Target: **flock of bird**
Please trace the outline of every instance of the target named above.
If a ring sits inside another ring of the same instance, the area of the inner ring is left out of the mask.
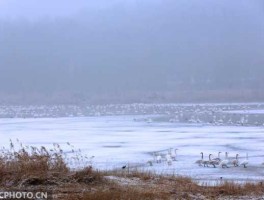
[[[221,156],[221,152],[218,153],[218,157],[216,158],[212,158],[212,154],[209,154],[209,155],[208,159],[204,159],[204,154],[205,153],[201,152],[201,159],[197,160],[198,161],[194,162],[200,166],[209,167],[209,165],[213,166],[215,168],[217,165],[223,168],[229,168],[229,165],[233,165],[235,167],[242,166],[245,168],[247,168],[248,163],[249,164],[248,154],[247,152],[246,157],[244,160],[240,161],[239,156],[237,153],[235,157],[231,157],[227,156],[230,154],[227,152],[225,152],[225,158],[223,159],[221,159],[220,154]]]
[[[166,117],[162,118],[158,118],[158,120],[163,120],[167,122],[178,123],[176,122],[187,123],[201,123],[211,125],[222,125],[245,126],[251,125],[262,126],[264,125],[263,117],[256,112],[254,115],[254,109],[256,111],[264,109],[264,104],[211,104],[110,104],[106,105],[42,105],[36,106],[30,105],[26,106],[22,106],[0,105],[0,118],[38,118],[61,117],[73,117],[96,116],[134,115],[162,115]],[[148,123],[152,123],[152,119],[145,119]],[[143,120],[140,118],[136,118],[135,121]],[[250,115],[249,111],[253,111]]]
[[[201,159],[195,161],[195,164],[197,164],[200,166],[208,167],[211,166],[215,168],[218,166],[222,168],[228,168],[231,166],[237,167],[242,166],[246,169],[249,163],[248,153],[246,153],[246,157],[241,160],[238,153],[235,157],[229,157],[229,153],[225,151],[225,156],[222,160],[221,155],[222,152],[218,152],[218,156],[214,159],[212,154],[209,154],[208,159],[205,159],[204,154],[205,153],[201,152]],[[173,161],[177,161],[177,148],[173,149],[174,148],[170,148],[170,149],[153,153],[154,161],[156,163],[161,163],[165,161],[168,165],[172,165]],[[149,166],[153,166],[153,161],[148,161]],[[264,165],[264,163],[261,164]]]
[[[162,161],[166,161],[168,165],[172,165],[172,162],[175,161],[176,161],[177,153],[177,149],[178,151],[177,147],[176,149],[171,148],[169,149],[168,149],[166,154],[159,152],[155,152],[153,153],[154,161],[154,162],[158,163],[162,163]],[[153,165],[152,161],[148,161],[148,163],[151,167]]]

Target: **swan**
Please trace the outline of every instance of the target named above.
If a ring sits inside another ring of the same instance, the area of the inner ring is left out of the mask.
[[[228,168],[228,162],[229,164],[228,156],[228,152],[226,152],[225,155],[225,159],[220,162],[219,164],[222,168],[226,167],[224,168]]]
[[[218,157],[211,160],[221,162],[220,156],[221,152],[218,152]]]
[[[214,166],[219,164],[219,161],[213,160],[211,158],[212,154],[210,154],[209,157],[209,164],[213,165],[214,169],[216,166]]]
[[[202,160],[202,163],[200,163],[204,165],[204,168],[206,166],[207,168],[210,163],[209,160]]]
[[[209,163],[210,165],[209,161],[203,160],[202,163],[204,166],[205,168],[205,166],[208,167]]]
[[[170,154],[166,154],[165,158],[167,159],[165,160],[171,160],[171,155]]]
[[[239,166],[239,162],[238,158],[239,154],[236,154],[236,159],[233,160],[232,163],[234,166],[234,167],[238,167]]]
[[[167,154],[166,156],[166,160],[168,165],[172,165],[172,159],[170,154]]]
[[[202,166],[203,158],[203,152],[199,153],[201,154],[201,159],[196,161],[195,163],[199,165],[200,166]]]
[[[177,148],[173,150],[175,151],[171,151],[174,149],[172,147],[169,152],[170,155],[172,160],[175,161],[176,161],[177,151],[178,149]]]
[[[161,163],[162,159],[161,155],[157,154],[156,157],[156,161],[157,163]]]
[[[248,152],[246,155],[246,159],[242,161],[240,165],[243,165],[245,169],[246,167],[247,169],[247,165],[249,164],[248,156]]]

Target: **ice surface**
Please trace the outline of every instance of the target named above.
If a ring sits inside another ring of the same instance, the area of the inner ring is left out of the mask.
[[[264,114],[264,110],[258,109],[260,110],[235,110],[225,111],[226,113],[241,114]]]
[[[0,146],[9,146],[9,139],[15,140],[18,138],[24,144],[38,146],[44,145],[50,147],[55,143],[61,144],[63,148],[70,151],[69,147],[65,143],[70,142],[77,149],[81,149],[83,153],[89,156],[94,156],[93,163],[94,167],[101,169],[111,169],[116,168],[121,169],[122,165],[127,165],[145,170],[150,170],[163,174],[171,173],[193,177],[195,179],[207,181],[208,180],[219,180],[221,176],[225,180],[237,180],[241,181],[250,180],[259,180],[263,179],[264,171],[264,166],[260,164],[264,162],[264,127],[213,126],[199,124],[189,124],[162,122],[151,122],[151,120],[140,120],[149,116],[112,116],[90,117],[60,118],[18,119],[19,118],[7,119],[0,119]],[[207,167],[201,167],[193,163],[200,158],[200,152],[204,152],[206,159],[211,152],[215,157],[219,151],[224,152],[228,151],[230,156],[233,157],[238,153],[244,158],[248,151],[250,161],[248,168],[236,167],[231,167],[227,169]],[[177,160],[169,167],[165,161],[160,164],[154,162],[152,166],[148,166],[147,162],[153,160],[152,153],[158,151],[169,149],[170,148],[179,148]]]

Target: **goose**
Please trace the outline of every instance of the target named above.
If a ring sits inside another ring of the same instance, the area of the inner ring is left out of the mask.
[[[203,158],[203,152],[199,153],[201,154],[201,159],[196,161],[195,163],[199,165],[200,166],[202,166]]]
[[[220,156],[221,152],[218,152],[218,157],[211,160],[221,162]]]
[[[247,169],[247,165],[249,164],[248,156],[248,152],[246,155],[246,159],[242,161],[240,165],[243,165],[245,169],[246,167]]]
[[[239,154],[236,154],[236,159],[233,160],[232,163],[234,166],[234,167],[238,167],[239,166],[239,162],[238,158]]]
[[[228,152],[226,152],[225,155],[225,159],[220,162],[219,164],[222,168],[226,167],[224,168],[229,168],[228,165],[229,162],[228,157]]]
[[[175,161],[176,161],[177,151],[178,149],[177,148],[173,150],[175,151],[171,151],[174,149],[172,147],[169,152],[170,155],[172,160]]]
[[[213,160],[211,158],[212,154],[210,154],[209,157],[209,164],[213,165],[214,169],[216,166],[214,166],[219,164],[219,161]]]

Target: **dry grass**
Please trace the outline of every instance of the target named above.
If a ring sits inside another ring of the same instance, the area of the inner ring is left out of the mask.
[[[158,175],[153,172],[149,171],[143,171],[136,168],[132,169],[128,169],[130,168],[123,170],[117,170],[105,171],[104,174],[106,176],[115,176],[119,177],[134,178],[139,178],[146,181],[152,179],[153,177],[158,178],[156,177],[161,177],[161,175]]]
[[[99,189],[93,192],[88,192],[83,195],[80,199],[84,200],[109,199],[128,199],[132,200],[143,199],[149,199],[154,200],[159,199],[163,200],[168,199],[184,199],[188,200],[199,199],[230,199],[230,197],[237,199],[242,196],[248,196],[255,197],[259,196],[264,195],[264,187],[259,184],[245,184],[241,185],[233,183],[226,182],[214,187],[206,186],[200,186],[192,181],[191,179],[183,177],[165,177],[155,176],[151,177],[146,181],[143,175],[142,179],[137,173],[137,177],[142,181],[137,185],[120,185],[114,184],[110,187],[106,187],[103,189]],[[125,176],[131,178],[133,176]]]
[[[137,200],[142,199],[146,200],[161,199],[167,199],[167,196],[162,196],[161,194],[157,194],[151,190],[147,191],[138,190],[138,189],[131,187],[124,187],[126,188],[118,187],[113,187],[107,190],[98,190],[97,192],[91,193],[85,193],[82,198],[84,200],[93,200],[97,199],[104,200],[129,200],[127,199],[133,200]]]
[[[67,165],[65,161],[65,154],[58,144],[54,144],[52,150],[48,150],[43,146],[39,148],[31,146],[26,146],[24,147],[21,143],[19,149],[15,151],[15,147],[14,142],[10,141],[10,149],[1,148],[0,157],[0,186],[3,187],[19,186],[24,185],[35,185],[52,184],[50,183],[58,184],[61,182],[95,182],[100,180],[101,176],[89,166],[85,167],[80,170],[76,171],[72,171]],[[76,157],[72,158],[75,159]]]
[[[235,184],[237,183],[224,182],[215,186],[201,186],[197,184],[189,178],[176,176],[164,176],[149,172],[141,172],[138,170],[132,170],[128,169],[102,172],[97,171],[88,165],[78,170],[74,170],[70,169],[65,160],[65,154],[58,144],[54,144],[53,150],[48,150],[44,147],[37,148],[35,147],[24,147],[21,143],[18,151],[11,140],[9,149],[2,148],[0,155],[0,190],[33,189],[43,189],[47,188],[52,191],[57,195],[56,199],[72,200],[76,199],[81,200],[128,199],[132,200],[141,199],[151,200],[158,199],[197,199],[201,198],[214,199],[218,199],[222,197],[237,196],[257,196],[264,195],[264,185],[257,183]],[[74,159],[81,160],[82,155],[76,155]],[[117,178],[114,180],[108,178],[109,176]],[[128,182],[125,185],[122,181],[124,180]]]
[[[173,186],[176,192],[176,196],[178,192],[178,194],[190,194],[195,195],[199,194],[204,196],[209,197],[212,199],[216,199],[217,197],[230,196],[244,196],[248,195],[252,196],[257,196],[264,195],[264,188],[262,184],[258,183],[251,183],[241,184],[230,182],[224,182],[220,183],[215,186],[201,186],[195,183],[190,179],[186,178],[175,178],[175,182],[174,182]]]

